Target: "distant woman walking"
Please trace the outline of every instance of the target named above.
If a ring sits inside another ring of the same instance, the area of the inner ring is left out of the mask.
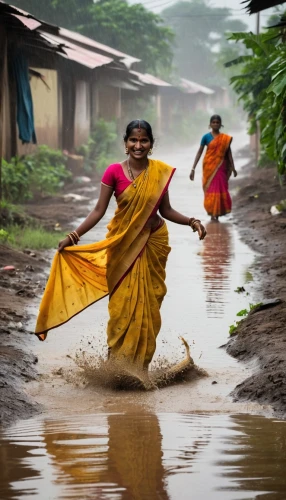
[[[232,137],[226,134],[220,132],[222,125],[222,118],[218,115],[213,115],[210,120],[210,125],[211,131],[203,136],[201,142],[200,146],[194,161],[193,167],[190,174],[190,178],[193,182],[195,175],[195,170],[196,166],[199,161],[205,146],[207,146],[207,150],[203,162],[203,177],[204,205],[205,209],[212,220],[217,221],[219,217],[231,212],[232,203],[228,188],[228,180],[232,172],[235,178],[237,174],[234,164],[230,146],[232,141]]]

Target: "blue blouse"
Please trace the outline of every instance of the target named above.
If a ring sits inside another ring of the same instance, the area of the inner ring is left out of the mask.
[[[201,141],[201,146],[208,146],[210,142],[214,139],[213,134],[212,136],[211,132],[206,133],[202,138]]]

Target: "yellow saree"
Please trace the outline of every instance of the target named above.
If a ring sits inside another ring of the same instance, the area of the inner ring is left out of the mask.
[[[57,252],[53,261],[49,279],[41,303],[35,332],[40,340],[45,340],[48,331],[66,322],[84,309],[109,294],[109,311],[110,317],[107,329],[107,339],[112,355],[136,364],[142,368],[148,366],[155,351],[156,339],[161,326],[160,307],[166,292],[165,279],[165,267],[170,248],[168,244],[168,233],[165,223],[154,232],[144,227],[151,214],[158,207],[171,179],[175,169],[157,160],[149,160],[149,166],[146,172],[142,172],[136,179],[136,187],[131,184],[118,196],[116,213],[108,226],[108,232],[105,240],[86,245],[66,247],[61,253]]]

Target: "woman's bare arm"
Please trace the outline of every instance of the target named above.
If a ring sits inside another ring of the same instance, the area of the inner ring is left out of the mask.
[[[166,192],[161,202],[159,207],[159,211],[161,215],[163,218],[168,220],[177,224],[185,225],[189,225],[190,219],[189,217],[185,216],[182,214],[173,209],[170,203],[169,195],[168,192]],[[197,226],[198,230],[199,238],[203,240],[206,235],[206,231],[204,227],[200,222]]]
[[[113,188],[101,184],[101,188],[99,198],[93,210],[89,214],[83,222],[77,227],[76,231],[79,236],[81,236],[88,232],[91,229],[101,220],[105,213],[109,204],[113,192]],[[58,250],[61,251],[67,246],[71,246],[71,241],[69,237],[66,237],[65,239],[59,242]]]
[[[237,172],[234,165],[234,162],[231,149],[230,146],[227,152],[227,158],[228,158],[231,169],[231,174],[232,172],[235,178],[237,176]]]
[[[196,166],[200,159],[203,152],[204,146],[202,145],[200,145],[199,149],[196,155],[192,169],[189,177],[190,177],[191,180],[194,180],[195,170]]]

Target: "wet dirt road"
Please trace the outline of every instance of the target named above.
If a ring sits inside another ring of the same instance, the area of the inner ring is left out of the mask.
[[[167,267],[167,294],[162,307],[162,327],[153,366],[157,367],[164,357],[171,364],[184,358],[184,352],[179,339],[180,334],[189,342],[195,363],[206,370],[209,376],[152,392],[115,391],[101,387],[95,376],[94,385],[84,385],[73,359],[76,354],[106,355],[105,330],[107,319],[107,301],[103,300],[88,309],[67,324],[50,333],[45,344],[35,340],[35,351],[39,358],[40,380],[28,386],[27,390],[45,408],[42,415],[26,422],[20,422],[0,435],[1,450],[0,455],[4,473],[0,482],[0,498],[67,499],[71,498],[126,499],[189,499],[228,500],[260,498],[285,500],[286,482],[283,471],[285,464],[286,423],[272,421],[270,410],[254,404],[234,403],[229,395],[232,389],[252,372],[255,366],[244,366],[228,356],[221,346],[227,342],[229,326],[235,321],[237,311],[249,307],[256,293],[248,269],[256,256],[240,241],[231,216],[220,223],[208,223],[204,210],[199,167],[195,184],[187,179],[196,148],[165,157],[163,152],[157,156],[176,167],[177,171],[170,188],[170,196],[173,207],[189,216],[196,216],[207,224],[208,237],[201,243],[189,228],[169,223],[171,252]],[[111,206],[109,212],[97,228],[84,237],[83,242],[98,240],[105,236],[107,222],[114,211]],[[240,149],[247,139],[242,133],[235,142]],[[245,286],[249,295],[235,293],[237,286]],[[246,159],[237,159],[237,171]]]

